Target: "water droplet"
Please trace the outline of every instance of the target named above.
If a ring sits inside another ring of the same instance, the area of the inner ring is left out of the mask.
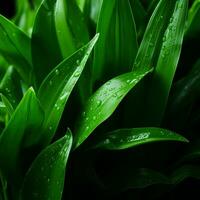
[[[74,75],[74,77],[76,77],[80,76],[81,72],[77,71]]]
[[[105,84],[108,85],[112,84],[111,83],[111,81],[109,81]]]
[[[62,100],[66,99],[69,94],[70,93],[66,92],[63,94],[62,95],[60,98],[60,100]]]
[[[50,126],[49,128],[50,132],[52,130],[52,126]]]
[[[47,180],[48,184],[50,182],[50,178],[48,178]]]
[[[86,120],[87,121],[90,119],[87,117]]]
[[[102,102],[100,101],[102,100],[98,100],[97,102],[97,106],[100,106]]]
[[[93,120],[96,120],[96,116],[93,116]]]
[[[89,130],[89,126],[86,126],[86,130]]]
[[[131,80],[130,80],[125,81],[129,84]]]
[[[79,65],[80,65],[80,60],[76,60],[76,64]]]
[[[59,75],[59,70],[57,68],[55,71],[56,75]]]
[[[160,18],[163,19],[163,15],[161,15]]]
[[[50,80],[49,84],[52,85],[52,80]]]
[[[82,115],[85,116],[86,114],[86,112],[83,112]]]
[[[109,144],[110,142],[111,141],[107,138],[104,142],[104,144]]]

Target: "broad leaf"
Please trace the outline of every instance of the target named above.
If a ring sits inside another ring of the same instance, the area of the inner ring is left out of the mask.
[[[9,63],[13,64],[13,65],[16,69],[20,75],[27,83],[31,83],[31,69],[32,71],[31,61],[30,38],[24,33],[15,25],[4,17],[0,15],[0,39],[1,37],[0,44],[0,52]]]
[[[57,38],[55,25],[54,14],[55,7],[56,3],[56,0],[44,0],[40,6],[37,12],[33,28],[31,44],[32,44],[32,60],[36,77],[36,82],[38,86],[50,71],[62,60],[61,54]]]
[[[142,128],[122,129],[118,130],[105,134],[101,135],[98,139],[98,143],[93,146],[96,148],[112,150],[119,150],[124,149],[131,148],[135,146],[142,145],[147,143],[165,141],[172,141],[187,142],[189,141],[182,136],[174,132],[165,129],[148,127],[146,128]]]
[[[97,27],[97,32],[101,34],[99,40],[95,48],[94,54],[93,73],[93,77],[94,81],[108,80],[114,76],[130,71],[134,61],[138,48],[136,36],[136,31],[135,24],[129,0],[112,0],[108,1],[103,1],[103,2],[98,22]]]
[[[26,175],[21,192],[21,200],[28,200],[26,199],[35,200],[45,200],[43,199],[61,200],[62,198],[63,189],[64,185],[65,175],[66,166],[71,147],[72,143],[72,136],[69,130],[66,135],[62,138],[57,141],[46,148],[40,153],[32,164]]]
[[[75,147],[78,147],[92,132],[95,128],[108,118],[110,117],[110,116],[115,110],[119,104],[126,95],[144,76],[148,74],[151,70],[149,70],[145,72],[138,71],[140,72],[132,72],[120,75],[120,76],[114,78],[107,82],[102,86],[90,97],[83,110],[83,112],[80,118],[77,123],[75,134]]]
[[[84,16],[76,4],[77,3],[73,0],[57,0],[55,7],[55,20],[56,32],[58,40],[61,50],[63,58],[65,58],[69,56],[73,53],[79,48],[84,45],[89,41],[89,34],[84,20]]]
[[[43,126],[43,143],[48,144],[51,140],[54,135],[63,112],[64,108],[69,96],[80,76],[83,70],[89,56],[98,38],[98,33],[88,44],[79,50],[74,54],[70,57],[66,59],[55,68],[52,71],[46,78],[41,85],[38,93],[38,97],[45,112],[45,120]]]
[[[21,171],[22,169],[20,165],[20,155],[22,148],[23,141],[26,137],[30,139],[31,144],[35,138],[39,137],[37,128],[41,125],[43,118],[43,112],[42,112],[38,101],[32,88],[30,88],[25,95],[16,109],[7,125],[0,136],[0,168],[3,173],[8,179],[12,181],[13,184],[18,184],[21,180]]]

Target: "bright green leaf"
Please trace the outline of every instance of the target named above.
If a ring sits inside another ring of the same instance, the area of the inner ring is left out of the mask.
[[[66,166],[71,147],[72,143],[72,135],[69,130],[66,135],[62,138],[57,141],[46,148],[40,153],[32,164],[26,175],[21,192],[21,200],[28,200],[26,199],[35,200],[43,200],[48,199],[57,200],[61,200],[62,198],[63,189],[64,185],[65,175]]]
[[[165,141],[172,141],[187,142],[189,141],[182,136],[178,134],[168,130],[159,128],[153,128],[149,127],[145,128],[144,127],[142,128],[122,129],[110,132],[111,133],[104,134],[98,139],[98,143],[95,145],[95,148],[98,148],[112,150],[117,150],[131,148],[135,146],[142,145],[147,143]]]
[[[15,25],[4,17],[0,15],[0,39],[1,37],[0,44],[0,52],[9,63],[13,64],[13,65],[21,76],[27,83],[31,83],[31,72],[32,68],[31,63],[31,55],[30,42],[30,38],[24,33]]]
[[[26,93],[13,114],[9,122],[5,128],[0,136],[0,168],[4,175],[15,184],[19,183],[21,180],[21,174],[22,170],[20,164],[20,152],[22,149],[22,145],[25,138],[30,139],[29,143],[32,143],[35,138],[39,137],[37,128],[41,125],[43,118],[43,112],[42,112],[38,101],[32,88],[30,88]]]
[[[81,47],[89,41],[89,34],[85,23],[84,22],[84,16],[76,4],[77,3],[73,0],[57,0],[55,7],[55,19],[56,33],[63,57],[64,58],[68,57],[69,56],[73,53],[79,48]]]
[[[95,128],[108,118],[110,117],[110,116],[115,110],[119,104],[126,95],[144,76],[148,74],[151,70],[149,70],[145,72],[138,71],[140,72],[132,72],[120,75],[120,76],[114,78],[107,82],[102,86],[90,97],[83,110],[83,112],[77,124],[75,134],[75,147],[78,147],[92,132]]]
[[[45,112],[45,120],[43,126],[43,140],[44,144],[48,144],[51,140],[54,135],[63,112],[64,108],[69,96],[80,76],[83,70],[89,56],[98,38],[98,33],[88,44],[79,50],[74,54],[70,57],[66,59],[55,68],[52,71],[46,78],[41,85],[38,93],[38,97]]]

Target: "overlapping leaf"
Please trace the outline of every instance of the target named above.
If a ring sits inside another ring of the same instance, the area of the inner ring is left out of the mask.
[[[126,95],[144,76],[148,74],[151,70],[149,70],[145,72],[137,71],[139,72],[132,72],[120,75],[120,76],[114,78],[107,82],[102,86],[90,97],[83,110],[82,116],[80,118],[77,123],[75,134],[75,147],[77,147],[91,134],[93,130],[110,116],[115,110],[119,104]]]
[[[94,57],[93,72],[92,76],[93,76],[94,81],[99,80],[97,81],[108,80],[114,76],[130,71],[136,54],[138,46],[137,45],[135,24],[129,0],[123,0],[125,1],[117,0],[111,0],[109,1],[103,1],[103,2],[98,22],[97,27],[97,31],[100,35],[99,41],[95,47]]]
[[[69,130],[66,135],[62,138],[57,141],[46,148],[40,153],[32,164],[26,175],[21,191],[20,198],[22,200],[28,200],[26,199],[35,200],[41,200],[48,199],[61,200],[63,191],[65,176],[66,165],[70,151],[72,143],[72,135]]]
[[[39,128],[42,123],[43,117],[43,113],[40,106],[38,101],[32,88],[30,88],[25,95],[16,109],[11,118],[9,122],[3,131],[0,137],[0,168],[4,175],[15,184],[21,181],[22,177],[21,176],[20,156],[20,152],[22,149],[23,141],[26,137],[30,139],[29,141],[30,143],[34,142],[33,140],[39,137],[37,128]]]
[[[45,112],[45,120],[43,126],[43,140],[44,144],[48,144],[51,140],[54,135],[63,112],[66,103],[71,92],[79,78],[84,68],[88,58],[98,38],[98,33],[88,44],[79,50],[74,54],[70,57],[66,59],[55,68],[52,71],[46,78],[41,85],[38,93],[38,97]]]
[[[28,83],[30,83],[31,79],[31,72],[32,68],[31,63],[31,57],[30,42],[30,38],[11,22],[4,17],[0,15],[0,39],[1,37],[0,44],[0,52],[8,62],[14,66],[23,79],[24,80]]]

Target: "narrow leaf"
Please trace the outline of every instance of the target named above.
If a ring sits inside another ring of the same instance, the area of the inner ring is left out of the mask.
[[[36,82],[38,86],[50,71],[62,60],[61,54],[57,38],[54,19],[54,10],[56,2],[56,0],[44,0],[40,6],[37,12],[33,28],[31,43],[32,45],[32,60],[36,77]]]
[[[31,72],[32,68],[31,63],[31,55],[30,42],[30,38],[24,33],[15,25],[4,17],[0,15],[0,52],[9,63],[13,64],[13,65],[24,80],[28,83],[30,83],[31,79]]]
[[[98,33],[88,44],[79,50],[74,54],[70,57],[66,59],[55,68],[52,71],[46,78],[41,85],[39,89],[38,96],[42,106],[45,111],[45,120],[43,126],[43,140],[44,144],[48,144],[51,140],[54,135],[63,112],[64,108],[69,96],[80,76],[83,70],[89,56],[98,38]]]
[[[39,154],[31,166],[26,175],[21,192],[21,200],[28,200],[26,199],[35,200],[41,200],[48,199],[57,200],[61,200],[64,186],[65,174],[65,170],[72,143],[72,135],[69,130],[66,135],[62,138],[57,141],[46,148]]]
[[[142,145],[147,143],[165,141],[172,141],[187,142],[189,141],[182,136],[178,134],[168,130],[159,128],[154,128],[148,127],[146,128],[142,128],[122,129],[118,130],[105,134],[104,134],[98,139],[98,143],[93,147],[98,148],[112,150],[119,150],[124,149],[131,148],[135,146]]]
[[[100,35],[99,41],[95,47],[94,55],[93,74],[93,79],[99,81],[108,80],[114,76],[130,71],[134,61],[137,51],[138,46],[137,41],[135,24],[129,0],[112,0],[108,1],[103,1],[103,2],[98,22],[97,27],[97,31]]]
[[[187,14],[188,2],[187,0],[183,0],[181,1],[177,1],[175,7],[172,17],[164,36],[163,41],[162,48],[158,60],[155,70],[152,76],[151,82],[149,84],[148,96],[145,98],[148,100],[145,107],[146,114],[144,120],[144,121],[148,121],[149,124],[155,126],[159,126],[162,120],[165,110],[166,105],[168,100],[168,97],[177,66],[179,59],[184,34],[186,18]],[[152,105],[157,105],[155,106]]]
[[[2,101],[4,104],[6,108],[6,110],[9,116],[9,119],[11,117],[14,111],[13,107],[7,98],[2,94],[0,94]]]
[[[20,156],[20,152],[22,148],[22,142],[27,134],[33,140],[37,135],[36,129],[41,125],[43,118],[43,113],[38,102],[34,92],[32,88],[30,88],[25,95],[16,109],[7,125],[0,136],[0,168],[3,173],[8,179],[12,181],[13,184],[19,183],[21,180],[21,175]],[[34,138],[32,134],[34,134]],[[29,141],[30,143],[33,141]]]
[[[56,2],[55,9],[55,20],[56,32],[59,44],[62,54],[63,58],[65,58],[69,56],[73,53],[79,48],[86,44],[89,40],[89,34],[86,25],[86,23],[84,23],[84,16],[81,12],[76,3],[74,0],[59,0]]]
[[[83,110],[83,112],[80,118],[77,123],[75,134],[75,147],[77,147],[92,133],[95,128],[108,118],[110,117],[110,116],[115,110],[119,104],[126,95],[144,76],[148,74],[151,70],[144,72],[138,71],[140,72],[132,72],[120,75],[120,76],[114,78],[107,82],[102,86],[90,97]]]

